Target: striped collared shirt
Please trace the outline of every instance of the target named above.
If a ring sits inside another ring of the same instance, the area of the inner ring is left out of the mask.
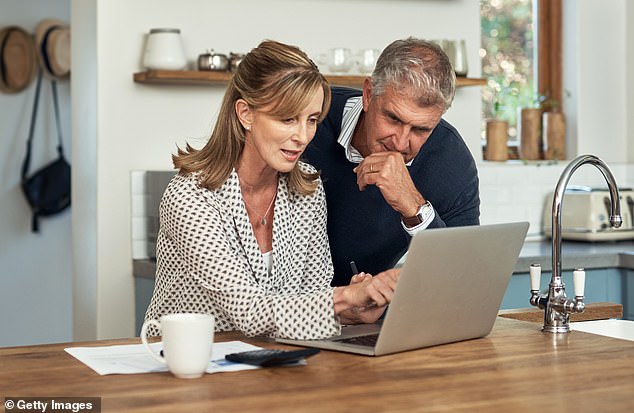
[[[351,143],[354,131],[360,117],[363,107],[361,95],[360,96],[352,97],[347,100],[343,110],[341,131],[337,141],[345,150],[346,157],[350,162],[358,164],[365,158],[351,145]]]

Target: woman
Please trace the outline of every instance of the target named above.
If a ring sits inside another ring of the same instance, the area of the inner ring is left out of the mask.
[[[298,48],[267,40],[245,56],[227,89],[214,130],[207,144],[200,151],[188,146],[173,156],[174,165],[180,171],[169,184],[161,201],[157,256],[156,286],[145,319],[158,318],[163,314],[181,312],[209,313],[215,315],[217,331],[240,330],[248,336],[267,335],[299,339],[321,338],[338,334],[342,323],[376,321],[392,297],[397,272],[386,272],[373,277],[360,273],[347,287],[330,287],[333,272],[326,232],[326,207],[322,183],[314,169],[298,160],[315,133],[317,125],[326,115],[330,101],[330,87],[312,61]]]

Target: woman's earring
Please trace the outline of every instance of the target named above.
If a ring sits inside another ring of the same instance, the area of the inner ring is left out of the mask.
[[[248,131],[252,130],[251,129],[251,127],[252,126],[249,125],[245,126],[245,129]]]

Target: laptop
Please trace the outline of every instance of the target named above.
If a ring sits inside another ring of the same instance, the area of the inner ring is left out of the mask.
[[[412,240],[402,268],[393,299],[380,323],[343,326],[341,335],[321,340],[304,340],[276,339],[280,343],[377,356],[487,336],[492,329],[504,294],[514,269],[529,226],[527,222],[501,224],[431,229],[417,233]]]

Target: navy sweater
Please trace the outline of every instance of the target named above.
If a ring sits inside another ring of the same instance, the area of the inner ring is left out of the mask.
[[[326,194],[328,217],[328,233],[334,267],[333,286],[348,285],[351,275],[350,261],[355,260],[359,271],[375,274],[393,267],[407,250],[411,237],[402,227],[400,215],[388,205],[377,187],[369,186],[363,191],[359,191],[353,169],[357,165],[347,160],[344,149],[337,141],[340,133],[343,110],[346,101],[353,96],[361,96],[361,91],[333,86],[331,108],[304,154],[305,159],[320,171]],[[473,157],[458,132],[447,121],[441,120],[408,168],[415,185],[424,198],[432,203],[437,215],[429,227],[479,225],[479,196],[477,171]]]

